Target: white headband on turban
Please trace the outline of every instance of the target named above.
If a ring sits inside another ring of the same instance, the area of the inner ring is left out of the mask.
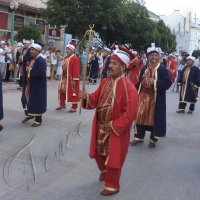
[[[139,53],[136,51],[132,51],[133,54],[136,55]]]
[[[159,54],[161,53],[161,48],[157,47],[150,47],[147,49],[147,53],[150,54],[151,52],[155,52]]]
[[[5,41],[1,41],[0,44],[0,45],[5,44]]]
[[[23,43],[25,44],[29,44],[31,42],[29,40],[23,39]]]
[[[42,50],[43,47],[41,45],[34,43],[35,44],[31,45],[31,47],[39,51],[43,51]]]
[[[67,48],[69,48],[73,51],[75,51],[75,47],[76,48],[73,44],[68,43]]]
[[[106,47],[104,47],[104,50],[108,52],[112,52],[110,51],[112,50]]]
[[[170,55],[169,53],[169,57],[172,56],[170,57],[176,58],[176,56],[175,55],[171,53]]]
[[[188,56],[187,59],[188,61],[189,59],[194,61],[195,63],[196,58],[192,56]]]
[[[113,53],[112,55],[114,56],[115,55],[120,58],[120,59],[123,63],[127,65],[130,61],[130,59],[131,59],[129,54],[124,51],[116,49]]]

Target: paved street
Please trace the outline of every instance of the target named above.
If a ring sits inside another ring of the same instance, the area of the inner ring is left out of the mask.
[[[57,95],[58,80],[54,82],[48,82],[48,111],[43,117],[43,121],[42,126],[35,128],[31,128],[32,120],[24,124],[21,123],[25,116],[21,106],[21,92],[16,89],[18,85],[11,83],[3,84],[4,102],[4,120],[1,122],[4,128],[0,135],[0,200],[101,200],[105,199],[114,200],[200,200],[200,103],[196,103],[196,108],[193,114],[177,114],[176,112],[178,105],[178,93],[173,93],[171,88],[167,93],[167,135],[165,139],[159,141],[155,149],[148,148],[149,137],[149,133],[147,133],[144,144],[139,145],[134,147],[130,146],[121,177],[121,189],[119,194],[109,197],[104,197],[98,194],[104,189],[104,184],[98,180],[99,174],[95,161],[90,159],[88,155],[89,149],[90,133],[93,114],[94,110],[82,110],[81,116],[77,113],[71,114],[67,112],[70,107],[69,104],[66,110],[57,111],[54,109],[58,106]],[[90,93],[98,87],[94,85],[87,85],[87,89]],[[130,138],[133,139],[133,130]]]

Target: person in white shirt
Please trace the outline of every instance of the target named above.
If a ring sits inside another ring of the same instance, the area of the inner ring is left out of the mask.
[[[98,78],[100,78],[102,72],[103,64],[103,60],[102,51],[101,48],[97,54],[99,66],[98,74]]]
[[[51,64],[52,68],[51,75],[51,81],[55,81],[54,80],[55,71],[57,67],[57,60],[58,54],[56,54],[56,47],[53,47],[50,55]]]
[[[14,50],[14,46],[13,48],[10,42],[10,40],[7,41],[7,46],[6,48],[12,47],[11,52],[10,50],[7,54],[6,62],[7,60],[6,69],[6,75],[4,80],[5,82],[9,82],[10,76],[14,75],[12,74],[14,70],[14,65],[13,61],[12,52]]]
[[[46,74],[47,80],[50,80],[51,76],[51,63],[50,56],[52,49],[51,47],[49,48],[48,49],[45,53],[44,55],[46,56],[46,65],[47,63]]]
[[[5,79],[6,73],[6,68],[7,64],[6,60],[7,54],[11,52],[12,51],[12,47],[8,47],[6,50],[5,45],[6,47],[5,42],[6,41],[0,41],[0,72],[2,76],[2,80]]]
[[[62,72],[62,66],[64,57],[62,55],[60,50],[57,50],[56,54],[58,54],[57,61],[57,72],[56,70],[57,79],[60,80]]]

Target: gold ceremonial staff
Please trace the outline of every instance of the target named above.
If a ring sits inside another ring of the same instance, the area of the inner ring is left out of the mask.
[[[87,67],[89,58],[90,44],[93,36],[95,36],[95,31],[93,30],[94,26],[94,23],[93,25],[89,25],[90,30],[87,30],[85,33],[84,37],[86,37],[88,34],[89,38],[88,41],[88,45],[86,55],[86,61],[84,70],[84,74],[82,86],[82,91],[85,91],[86,75],[87,75]],[[80,104],[79,115],[81,115],[82,104],[82,100],[80,100]]]

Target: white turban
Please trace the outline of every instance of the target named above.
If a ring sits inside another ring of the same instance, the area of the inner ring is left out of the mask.
[[[69,42],[67,46],[65,47],[69,48],[74,52],[76,48],[76,44],[72,42]]]
[[[104,47],[104,50],[109,53],[110,51],[111,53],[111,49],[110,49],[106,47]]]
[[[196,59],[196,58],[192,56],[188,56],[187,59],[188,61],[189,59],[194,61],[195,63]]]
[[[29,44],[30,42],[31,41],[27,39],[23,39],[23,44]]]
[[[130,60],[135,58],[135,55],[127,49],[126,48],[119,45],[116,45],[112,48],[114,49],[113,53],[111,57],[111,59],[113,59],[121,63],[122,64],[127,65],[130,61]]]
[[[170,57],[176,58],[176,56],[175,55],[171,53],[170,55],[169,53],[169,57],[172,56]]]

